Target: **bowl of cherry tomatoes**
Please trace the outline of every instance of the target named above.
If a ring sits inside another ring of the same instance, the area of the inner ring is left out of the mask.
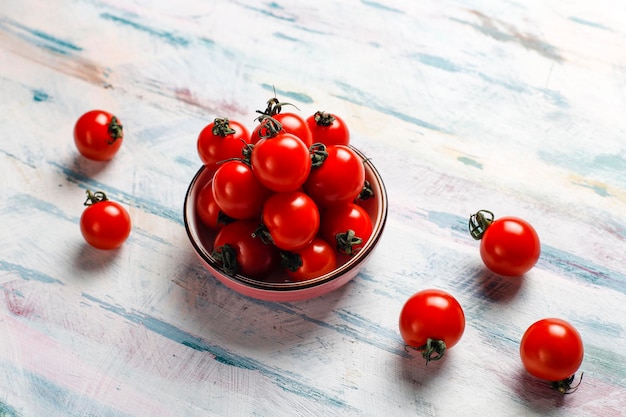
[[[250,135],[242,124],[226,119],[216,119],[202,130],[198,139],[198,153],[203,164],[193,178],[186,193],[183,212],[186,231],[196,255],[210,274],[227,287],[249,297],[274,302],[295,301],[317,297],[342,287],[355,277],[370,258],[379,242],[386,224],[388,201],[383,180],[370,159],[350,143],[347,128],[338,116],[318,112],[306,119],[292,113],[277,118],[270,106]],[[346,130],[344,135],[337,133],[342,128]],[[336,119],[344,125],[337,127]]]

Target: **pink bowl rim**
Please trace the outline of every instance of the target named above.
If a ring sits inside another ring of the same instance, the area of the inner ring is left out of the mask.
[[[366,169],[366,176],[369,181],[375,181],[376,187],[379,191],[374,197],[378,200],[378,209],[373,220],[373,229],[371,237],[363,248],[355,255],[338,268],[331,272],[316,278],[300,282],[264,282],[236,274],[232,276],[221,273],[221,265],[214,259],[206,248],[201,244],[198,232],[191,225],[190,217],[195,215],[195,204],[192,204],[191,199],[198,182],[207,173],[207,169],[204,165],[196,172],[188,188],[185,196],[183,213],[185,230],[196,253],[205,264],[221,275],[217,277],[220,281],[226,280],[231,282],[237,287],[244,286],[255,292],[293,292],[322,286],[340,278],[349,272],[356,274],[351,270],[361,268],[368,259],[379,241],[386,224],[388,212],[388,200],[386,188],[379,173],[370,160],[361,151],[350,145],[348,146],[362,158]],[[209,270],[210,274],[215,275],[213,271]],[[263,298],[256,295],[255,298]],[[367,175],[369,170],[371,175]]]

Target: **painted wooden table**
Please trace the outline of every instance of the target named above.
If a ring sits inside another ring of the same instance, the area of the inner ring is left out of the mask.
[[[626,8],[621,0],[522,1],[490,2],[476,0],[410,1],[237,1],[19,0],[0,3],[0,185],[0,416],[381,416],[626,416],[626,79]],[[256,113],[275,92],[279,98],[297,105],[304,115],[323,109],[341,114],[350,124],[353,144],[371,157],[386,182],[390,205],[384,237],[367,267],[351,283],[328,295],[302,302],[272,303],[246,298],[222,286],[200,266],[185,232],[181,210],[187,186],[200,165],[195,146],[198,132],[218,115],[252,124]],[[585,343],[584,380],[574,395],[562,396],[523,371],[518,354],[520,336],[533,321],[550,316],[565,318],[578,328]],[[405,351],[397,326],[400,308],[412,293],[431,286],[454,293],[465,309],[468,324],[462,340],[443,360],[426,365],[418,354]],[[543,243],[538,265],[522,278],[506,279],[487,272],[479,258],[478,243],[467,234],[467,218],[478,209],[522,217],[534,224]],[[128,208],[134,222],[131,236],[119,251],[99,251],[84,244],[78,225],[86,188],[103,190]],[[79,156],[72,141],[73,124],[82,113],[97,107],[111,111],[124,122],[126,137],[120,153],[109,163],[95,163]]]

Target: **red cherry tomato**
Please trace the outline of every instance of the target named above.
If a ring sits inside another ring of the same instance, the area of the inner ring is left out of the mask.
[[[319,111],[305,119],[306,120],[312,135],[313,142],[318,143],[322,143],[326,145],[349,145],[350,141],[350,134],[346,123],[337,115],[325,112]]]
[[[335,252],[332,246],[323,239],[316,237],[308,246],[296,251],[287,253],[283,253],[283,265],[288,275],[295,281],[303,281],[319,277],[336,269],[337,265],[337,260]]]
[[[582,362],[584,354],[583,342],[579,333],[574,326],[564,320],[556,318],[546,318],[536,322],[528,328],[521,339],[520,348],[520,355],[524,368],[532,375],[538,378],[552,382],[553,388],[563,392],[569,391],[575,374]]]
[[[87,243],[96,248],[101,249],[115,249],[122,245],[128,237],[131,231],[131,220],[129,215],[125,208],[118,203],[107,199],[105,193],[101,192],[93,193],[87,190],[88,197],[84,204],[88,206],[83,212],[80,221],[80,228],[83,236]]]
[[[315,237],[319,229],[320,217],[319,211],[313,200],[304,193],[299,191],[280,193],[274,194],[267,199],[263,207],[262,218],[262,222],[274,244],[280,249],[288,251],[296,251],[303,248],[311,243]]]
[[[470,232],[474,238],[481,240],[480,249],[481,258],[485,264],[491,271],[504,276],[520,276],[527,272],[535,265],[539,258],[541,249],[539,238],[534,228],[525,220],[515,217],[503,217],[494,220],[493,214],[485,210],[481,210],[470,218]]]
[[[280,259],[278,249],[273,245],[264,243],[261,239],[253,236],[259,225],[257,220],[238,220],[224,226],[218,233],[214,241],[213,257],[222,264],[223,271],[229,275],[239,274],[248,277],[259,279],[263,278],[279,265]]]
[[[221,229],[226,224],[233,220],[225,215],[216,202],[213,194],[212,185],[212,178],[199,190],[196,200],[196,212],[201,222],[210,229],[217,230]]]
[[[216,170],[218,167],[218,163],[235,158],[243,158],[244,147],[250,143],[250,135],[248,130],[244,125],[237,121],[224,118],[217,118],[205,127],[200,133],[197,140],[197,151],[200,158],[204,165],[211,170]]]
[[[353,255],[366,244],[372,233],[373,228],[371,219],[368,213],[361,207],[353,203],[346,203],[333,206],[323,211],[321,215],[320,232],[321,237],[335,247],[339,254]]]
[[[246,219],[260,216],[264,202],[271,193],[271,192],[260,183],[249,165],[239,160],[231,160],[220,165],[213,177],[212,186],[213,196],[217,205],[226,215],[235,219]]]
[[[455,346],[463,335],[465,327],[465,316],[462,308],[456,299],[447,292],[436,289],[427,289],[419,292],[410,297],[401,310],[399,325],[401,335],[407,346],[420,351],[427,362],[431,360],[439,360],[444,356],[445,350]]]
[[[276,192],[284,192],[298,190],[306,180],[311,169],[311,159],[308,149],[300,139],[290,133],[281,133],[276,136],[262,139],[254,146],[251,156],[251,162],[252,168],[259,181],[266,187]]]
[[[297,114],[288,112],[286,113],[281,113],[273,115],[272,118],[276,121],[280,123],[281,127],[280,133],[289,133],[299,138],[305,145],[307,149],[313,144],[311,132],[307,123],[302,117]],[[270,136],[268,130],[263,123],[259,123],[252,133],[251,138],[252,143],[256,143],[262,138]]]
[[[99,161],[104,161],[112,159],[122,145],[123,139],[123,127],[119,119],[110,113],[102,110],[92,110],[82,115],[77,121],[74,128],[74,141],[77,148],[80,153],[87,158]]]
[[[353,150],[347,146],[339,145],[330,145],[325,148],[327,156],[320,166],[312,167],[309,176],[304,184],[304,188],[314,201],[321,207],[327,207],[337,204],[343,204],[353,202],[363,189],[365,182],[365,169],[361,157]]]

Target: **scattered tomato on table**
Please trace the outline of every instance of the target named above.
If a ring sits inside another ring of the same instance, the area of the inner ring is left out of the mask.
[[[92,160],[103,161],[112,159],[119,150],[123,142],[124,136],[123,127],[120,120],[112,114],[103,110],[93,110],[85,113],[78,119],[74,127],[74,142],[79,152],[85,157]]]
[[[87,243],[96,248],[101,249],[114,249],[120,247],[127,239],[131,231],[131,219],[126,209],[120,204],[114,201],[109,200],[104,192],[98,191],[95,193],[87,189],[88,196],[84,204],[88,207],[83,212],[80,219],[80,228],[83,236]]]
[[[480,210],[470,217],[469,226],[470,233],[473,238],[480,241],[480,255],[487,268],[497,274],[505,276],[520,276],[526,273],[536,264],[540,256],[541,248],[539,237],[532,225],[525,220],[517,217],[503,217],[495,219],[492,212],[485,210]]]

